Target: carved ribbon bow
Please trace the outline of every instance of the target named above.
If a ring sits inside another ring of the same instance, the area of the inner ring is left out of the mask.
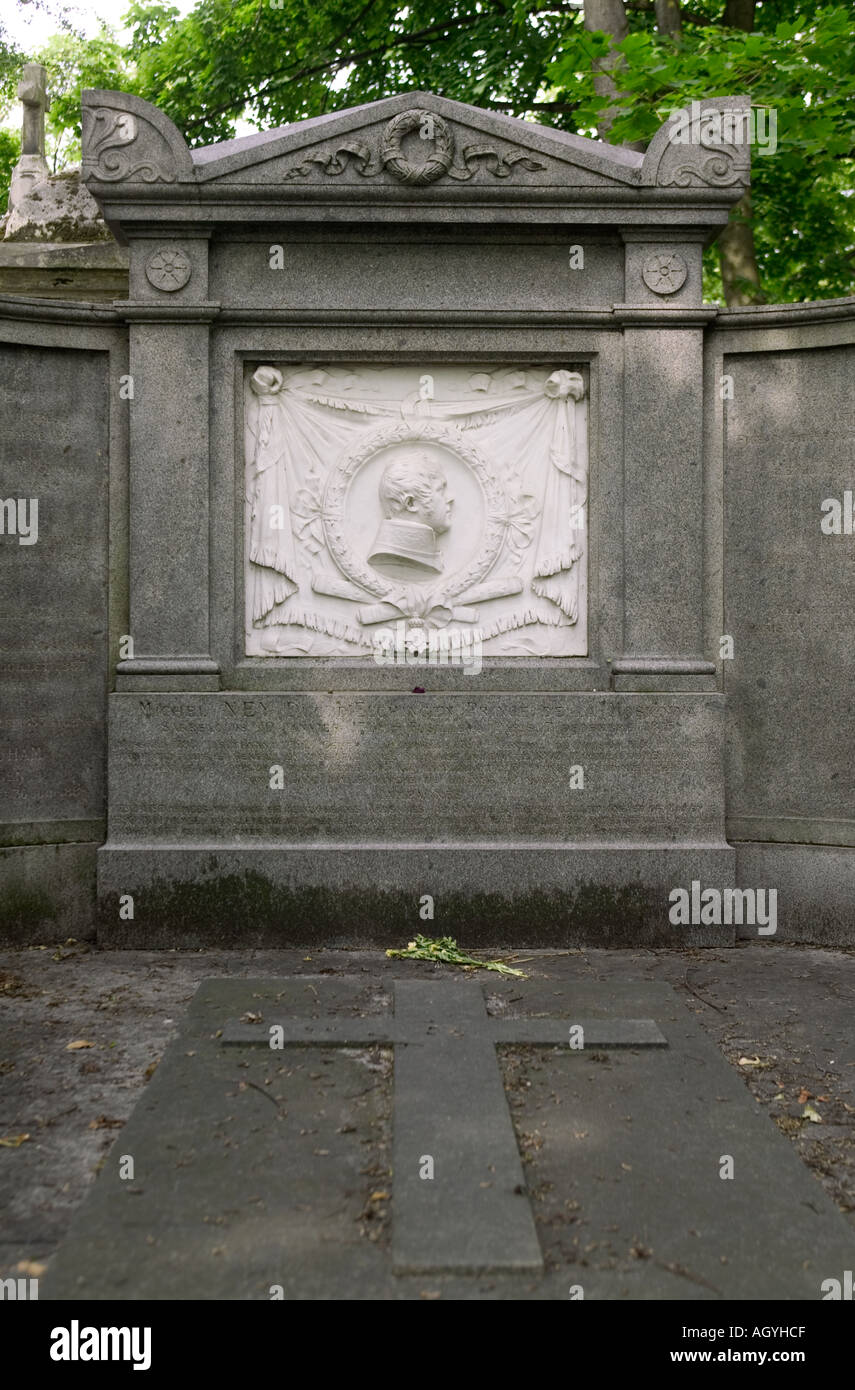
[[[363,625],[402,619],[414,619],[430,628],[443,628],[452,621],[473,622],[477,619],[477,611],[473,608],[452,605],[441,591],[426,592],[414,586],[402,586],[385,595],[382,601],[360,610],[359,619]]]

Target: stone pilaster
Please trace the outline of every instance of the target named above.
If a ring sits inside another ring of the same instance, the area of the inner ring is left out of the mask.
[[[130,635],[133,640],[133,658],[121,661],[116,669],[118,689],[217,689],[218,667],[209,651],[209,330],[219,306],[207,302],[207,235],[196,227],[132,238],[130,262],[131,299],[120,306],[130,324],[130,523],[129,527]]]
[[[704,325],[716,312],[702,306],[701,260],[704,234],[655,228],[625,229],[627,303],[614,306],[624,330],[624,564],[625,592],[623,656],[613,664],[613,685],[618,690],[713,689],[715,668],[703,655],[703,400],[702,369]]]

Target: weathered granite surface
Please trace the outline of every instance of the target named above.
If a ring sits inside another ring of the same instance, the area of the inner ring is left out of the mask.
[[[852,1267],[852,1228],[670,986],[642,980],[593,980],[542,978],[484,983],[428,973],[402,980],[363,965],[356,975],[204,980],[171,1045],[112,1149],[49,1268],[39,1295],[47,1300],[172,1299],[417,1299],[425,1294],[459,1300],[552,1300],[585,1299],[738,1302],[747,1311],[755,1300],[819,1302],[827,1280]],[[606,1037],[618,1018],[650,1018],[669,1045],[608,1050],[506,1046],[502,1057],[503,1087],[487,1088],[480,1068],[430,1072],[424,1053],[452,1061],[478,1045],[485,995],[492,1030],[525,1033],[586,1017],[599,1020]],[[329,1035],[372,1031],[389,1038],[408,991],[428,996],[421,1018],[400,1020],[422,1044],[402,1048],[234,1046],[221,1037],[249,1009],[263,1038],[272,1021]],[[517,1203],[531,1211],[535,1232],[523,1244],[512,1221],[504,1245],[472,1212]],[[496,1114],[507,1122],[506,1096],[525,1175],[521,1182],[496,1142]],[[457,1215],[473,1236],[470,1271],[447,1258]],[[458,1204],[475,1159],[484,1174],[465,1211]],[[436,1165],[429,1182],[417,1177],[424,1154]],[[462,993],[466,1002],[449,1029],[447,1016]],[[135,1164],[132,1182],[121,1157],[130,1154]]]
[[[113,241],[60,244],[49,242],[0,242],[0,294],[57,300],[111,303],[114,299],[126,296],[128,280],[127,253]]]
[[[662,891],[701,884],[776,890],[775,860],[749,846],[792,845],[808,871],[782,875],[777,918],[788,934],[812,933],[811,901],[830,940],[850,932],[851,782],[836,749],[852,744],[845,623],[845,537],[820,530],[823,500],[845,492],[855,301],[731,313],[701,304],[700,253],[748,182],[747,149],[673,144],[664,126],[643,156],[416,93],[193,153],[163,114],[128,94],[94,91],[84,96],[83,179],[114,234],[129,247],[129,296],[106,308],[6,300],[3,334],[12,358],[41,344],[62,356],[101,351],[110,371],[68,407],[83,421],[106,414],[111,462],[92,507],[109,508],[110,584],[98,622],[109,635],[109,733],[96,698],[85,706],[107,743],[109,833],[99,852],[100,928],[106,940],[163,943],[316,937],[363,943],[397,932],[426,874],[440,886],[453,921],[482,940],[610,940],[617,929],[654,941],[721,940],[724,926],[663,922]],[[457,508],[446,526],[423,467],[386,503],[364,429],[397,410],[408,450],[436,430],[473,434],[467,393],[501,410],[540,409],[531,382],[540,383],[550,442],[491,443],[451,451],[443,481]],[[475,632],[501,603],[533,630],[549,611],[575,632],[569,655],[548,656],[538,635],[527,653],[510,636],[480,670],[376,664],[358,642],[379,614]],[[29,547],[33,584],[9,589],[15,621],[27,628],[47,552]],[[520,610],[499,590],[521,556],[519,574],[545,608]],[[424,581],[455,555],[472,586],[447,593]],[[37,439],[56,433],[55,412],[36,395],[29,408]],[[396,589],[375,582],[372,554],[405,569]],[[46,826],[68,814],[42,785],[38,817]],[[83,757],[81,777],[99,777],[97,739]],[[2,537],[11,575],[22,573],[16,538]],[[568,496],[584,518],[577,549],[568,524]],[[311,441],[302,475],[293,458],[297,430]],[[123,894],[148,905],[133,917],[117,915]],[[24,724],[38,757],[45,735],[32,720]],[[70,540],[64,577],[71,583],[79,565]],[[324,412],[351,425],[324,435]],[[312,448],[328,471],[311,473]],[[549,381],[575,389],[549,397]]]
[[[15,202],[6,219],[4,237],[5,242],[36,242],[65,243],[112,242],[113,238],[103,220],[97,204],[81,180],[79,168],[69,167],[54,175],[30,185]]]
[[[24,500],[27,534],[10,534],[6,509],[0,547],[0,787],[0,844],[6,845],[0,877],[0,920],[8,939],[31,940],[45,929],[84,935],[91,906],[95,846],[104,835],[107,674],[107,607],[109,380],[105,353],[5,343],[0,346],[0,499]],[[82,867],[87,887],[79,884]]]

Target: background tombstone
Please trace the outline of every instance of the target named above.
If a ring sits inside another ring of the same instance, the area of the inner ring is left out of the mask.
[[[9,204],[10,210],[25,196],[33,184],[43,181],[50,173],[45,157],[45,115],[50,105],[47,93],[47,72],[43,65],[35,63],[24,64],[23,75],[18,87],[18,96],[22,103],[23,109],[21,156],[12,173],[10,188]]]
[[[103,222],[98,207],[81,181],[79,167],[63,168],[59,174],[51,175],[45,156],[45,113],[50,109],[46,70],[41,64],[26,64],[18,92],[22,105],[22,154],[12,173],[7,213],[0,221],[0,292],[28,296],[104,302],[127,294],[127,260]]]

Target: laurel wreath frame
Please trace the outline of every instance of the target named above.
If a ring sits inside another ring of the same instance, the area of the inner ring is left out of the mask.
[[[376,454],[390,445],[435,443],[444,447],[465,463],[478,479],[485,499],[485,521],[481,546],[470,563],[441,582],[442,592],[450,596],[461,594],[486,576],[501,552],[509,524],[508,503],[504,488],[480,453],[459,432],[427,422],[418,425],[411,421],[404,421],[372,432],[355,450],[347,452],[331,469],[324,492],[322,515],[327,547],[343,574],[379,599],[400,589],[400,583],[388,579],[355,554],[347,538],[345,511],[347,494],[353,478]]]
[[[449,171],[454,161],[454,138],[445,121],[438,114],[419,108],[412,108],[393,118],[385,128],[379,153],[382,164],[404,183],[415,186],[423,186],[434,182]],[[429,120],[432,126],[434,143],[434,154],[422,164],[415,164],[403,155],[403,141],[406,136],[422,126],[425,120]]]

